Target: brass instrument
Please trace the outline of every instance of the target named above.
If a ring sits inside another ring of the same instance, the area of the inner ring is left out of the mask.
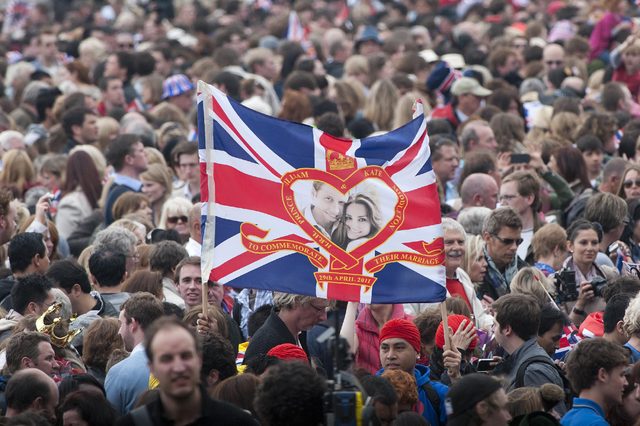
[[[69,320],[63,319],[59,314],[62,304],[58,302],[51,305],[36,321],[36,330],[41,333],[47,334],[50,338],[53,345],[60,348],[66,348],[76,335],[78,335],[83,329],[77,329],[69,332],[69,325],[76,320],[76,315],[73,315]],[[62,330],[66,330],[67,334],[62,336],[56,335],[56,327],[59,333]]]

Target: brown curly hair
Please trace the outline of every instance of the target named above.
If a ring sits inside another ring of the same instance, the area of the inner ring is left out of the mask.
[[[399,370],[387,370],[380,376],[389,381],[394,388],[398,397],[398,405],[412,407],[418,402],[418,391],[415,377],[407,372]]]

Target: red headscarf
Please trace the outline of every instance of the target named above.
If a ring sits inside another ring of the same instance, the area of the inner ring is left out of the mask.
[[[384,324],[380,332],[379,337],[380,343],[381,343],[390,338],[398,338],[406,340],[415,350],[419,354],[421,349],[420,343],[421,344],[420,334],[417,328],[413,322],[405,319],[397,319],[393,319]]]
[[[293,344],[289,343],[284,343],[286,344],[281,344],[274,347],[268,351],[267,355],[275,357],[282,360],[299,360],[304,361],[308,363],[309,361],[307,356],[303,349]]]

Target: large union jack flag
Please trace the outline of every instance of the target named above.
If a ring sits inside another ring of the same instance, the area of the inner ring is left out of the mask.
[[[263,289],[365,303],[440,302],[446,297],[443,241],[437,187],[431,165],[425,117],[418,103],[416,117],[401,128],[381,136],[352,140],[333,137],[313,127],[272,118],[242,106],[213,87],[199,81],[198,88],[198,121],[203,233],[203,277],[232,287]]]

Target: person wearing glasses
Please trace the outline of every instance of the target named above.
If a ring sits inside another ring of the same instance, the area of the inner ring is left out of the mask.
[[[563,68],[564,64],[565,52],[563,47],[558,44],[552,43],[544,47],[543,52],[543,61],[545,68],[546,72],[554,69]]]
[[[510,292],[510,282],[519,270],[528,265],[516,255],[518,247],[523,241],[521,237],[522,227],[522,220],[516,211],[510,207],[502,207],[493,211],[484,222],[482,236],[486,244],[484,254],[487,265],[487,272],[477,291],[479,298],[489,303]]]
[[[327,309],[330,303],[326,300],[314,297],[275,292],[273,299],[273,309],[264,324],[252,337],[244,357],[244,364],[248,364],[257,357],[266,355],[268,351],[279,344],[290,343],[302,347],[309,356],[306,339],[306,332],[319,323],[327,319]]]
[[[625,200],[630,201],[640,199],[640,166],[631,163],[624,171],[617,193],[618,196]]]
[[[513,208],[518,214],[522,222],[522,229],[521,233],[522,243],[518,245],[517,255],[522,259],[527,259],[529,250],[534,233],[544,224],[539,215],[541,204],[539,195],[540,191],[540,183],[537,177],[533,173],[526,171],[519,171],[509,175],[504,179],[500,188],[499,200],[502,206],[507,206]]]

